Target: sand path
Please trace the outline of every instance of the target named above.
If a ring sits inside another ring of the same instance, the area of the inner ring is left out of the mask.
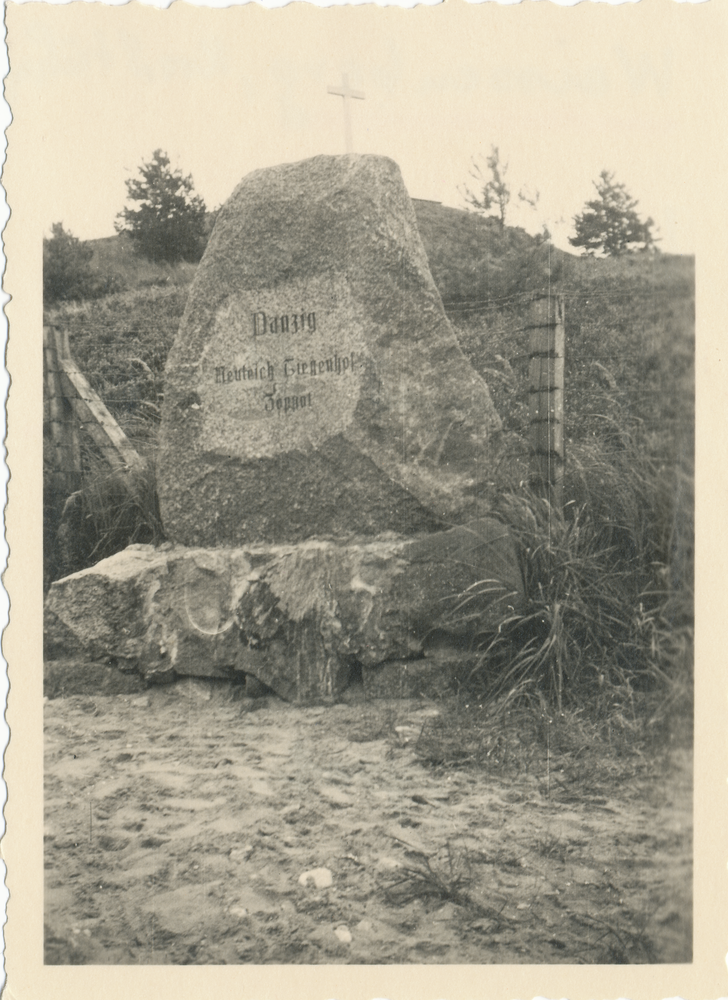
[[[363,702],[299,709],[274,700],[241,700],[201,682],[185,682],[174,690],[161,688],[141,693],[61,697],[45,703],[46,735],[46,961],[50,963],[253,963],[455,964],[690,961],[692,761],[688,750],[672,751],[661,774],[576,797],[556,774],[546,788],[542,775],[527,773],[505,780],[484,771],[432,770],[414,752],[418,735],[438,708],[414,702]],[[331,885],[300,884],[301,875],[321,868],[330,872]]]

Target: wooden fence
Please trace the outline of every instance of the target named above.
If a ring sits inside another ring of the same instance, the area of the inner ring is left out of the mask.
[[[48,406],[52,452],[53,484],[58,493],[68,496],[80,488],[82,471],[81,458],[81,434],[88,434],[112,470],[141,470],[145,463],[132,446],[121,428],[78,368],[71,355],[67,331],[51,326],[44,326],[44,375]]]

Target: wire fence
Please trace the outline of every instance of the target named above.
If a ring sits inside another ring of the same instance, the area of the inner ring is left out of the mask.
[[[685,289],[676,286],[672,294],[631,287],[588,290],[561,285],[556,292],[564,301],[566,322],[565,420],[569,439],[614,435],[614,423],[643,423],[653,435],[663,437],[691,434],[694,409],[692,344],[687,334],[682,340],[672,331],[666,344],[667,299],[686,300]],[[180,318],[165,308],[158,321],[131,314],[126,319],[97,307],[69,312],[67,322],[78,367],[124,427],[134,433],[160,421],[164,394],[164,366]],[[485,380],[507,431],[526,436],[529,426],[528,404],[530,395],[527,309],[533,293],[519,291],[497,296],[449,298],[443,303],[465,354]]]

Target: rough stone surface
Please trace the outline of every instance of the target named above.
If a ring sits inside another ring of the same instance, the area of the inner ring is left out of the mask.
[[[383,157],[352,155],[314,159],[254,172],[243,180],[222,210],[194,280],[179,333],[168,360],[158,480],[162,518],[169,538],[189,546],[239,545],[254,542],[295,542],[315,536],[346,538],[392,531],[410,535],[467,520],[487,509],[484,498],[499,448],[500,424],[486,386],[460,350],[429,271],[412,207],[396,163]]]
[[[321,867],[307,871],[300,875],[298,880],[301,885],[306,886],[311,884],[316,888],[321,889],[330,887],[333,883],[333,876],[329,869]]]
[[[233,611],[240,595],[235,587],[247,587],[248,564],[242,552],[226,550],[187,550],[135,545],[90,567],[53,583],[45,602],[45,619],[52,627],[56,645],[63,625],[83,647],[96,656],[110,656],[129,665],[137,665],[148,678],[171,672],[195,676],[228,676],[235,664],[239,643]]]
[[[382,620],[378,627],[390,634],[396,631],[414,638],[418,652],[443,644],[464,646],[477,631],[502,619],[510,606],[518,605],[523,595],[522,577],[512,538],[506,527],[497,520],[482,518],[446,531],[418,537],[402,546],[401,557],[407,562],[401,573],[393,577],[389,588],[383,584],[381,589],[386,598],[381,601]],[[367,632],[367,649],[361,651],[358,658],[363,662],[380,662],[387,657],[379,657],[372,629]]]
[[[44,612],[43,635],[43,649],[44,663],[70,658],[90,660],[99,652],[89,644],[80,639],[77,633],[68,628],[47,606]]]
[[[43,685],[44,696],[49,699],[79,695],[95,694],[110,695],[122,694],[127,695],[140,692],[143,688],[143,681],[137,672],[123,672],[106,663],[91,660],[72,658],[74,659],[44,660]]]
[[[161,680],[169,676],[232,677],[237,670],[256,678],[287,700],[303,703],[332,699],[347,686],[354,664],[369,667],[389,661],[433,657],[441,647],[465,650],[478,629],[497,622],[522,601],[522,581],[513,543],[502,523],[484,519],[448,531],[415,538],[383,538],[365,543],[340,544],[311,540],[299,544],[210,550],[138,545],[53,584],[46,601],[46,617],[56,638],[65,631],[79,647],[137,668],[146,677]],[[464,606],[460,594],[470,595]]]

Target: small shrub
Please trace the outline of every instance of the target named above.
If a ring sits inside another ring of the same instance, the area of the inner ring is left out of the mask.
[[[582,212],[574,218],[576,235],[568,240],[573,246],[585,248],[589,253],[602,252],[607,255],[618,255],[638,250],[645,251],[653,248],[657,239],[652,232],[653,221],[650,217],[645,221],[641,220],[636,211],[637,201],[630,196],[624,184],[618,183],[609,171],[603,170],[598,181],[594,182],[598,197],[587,202]]]
[[[78,239],[59,222],[52,225],[52,237],[43,241],[43,288],[44,306],[48,308],[60,302],[96,299],[124,290],[124,281],[120,276],[111,274],[99,274],[89,266],[94,251]]]

